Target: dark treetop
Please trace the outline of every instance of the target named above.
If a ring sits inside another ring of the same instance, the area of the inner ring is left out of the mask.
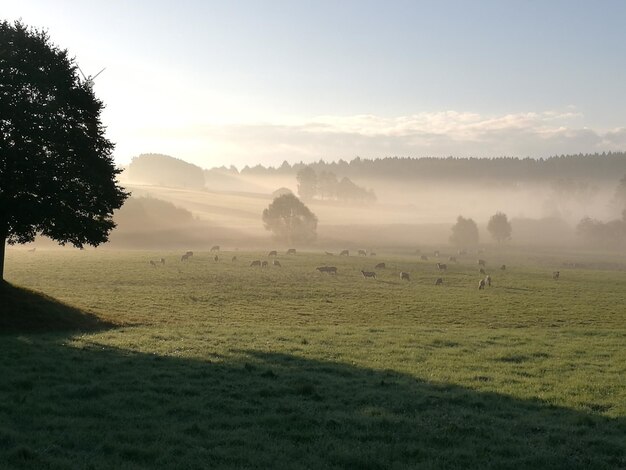
[[[112,219],[113,211],[121,206],[128,195],[116,183],[115,177],[119,172],[114,165],[111,154],[114,146],[105,136],[105,129],[100,120],[103,103],[96,98],[88,80],[80,80],[74,60],[68,57],[68,52],[52,45],[46,32],[29,28],[18,22],[0,22],[0,252],[0,279],[2,274],[5,240],[10,244],[31,242],[38,232],[62,243],[70,243],[78,247],[88,244],[96,246],[107,241],[109,233],[115,225]]]

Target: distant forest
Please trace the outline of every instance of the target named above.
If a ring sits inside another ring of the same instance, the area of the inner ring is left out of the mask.
[[[279,175],[295,177],[303,168],[310,167],[318,175],[333,174],[340,178],[348,178],[358,181],[365,179],[387,180],[399,183],[426,182],[448,182],[510,186],[517,183],[543,183],[568,182],[617,184],[618,180],[626,174],[626,152],[609,152],[600,154],[561,155],[542,159],[504,157],[498,158],[424,158],[390,157],[370,160],[357,157],[350,161],[341,160],[330,162],[320,161],[308,164],[302,163],[290,164],[286,161],[278,167],[258,165],[251,167],[247,166],[240,170],[233,166],[214,168],[207,170],[179,159],[159,154],[144,154],[134,158],[127,168],[127,178],[138,182],[199,189],[211,185],[210,181],[237,175],[268,177]]]
[[[344,160],[333,162],[320,161],[309,164],[299,163],[291,165],[287,162],[276,168],[259,165],[252,167],[245,166],[240,173],[252,175],[295,174],[303,168],[309,166],[318,172],[329,171],[342,176],[353,178],[371,178],[401,181],[439,180],[477,182],[484,181],[509,183],[514,182],[547,182],[562,179],[573,179],[591,181],[616,181],[626,173],[626,152],[609,152],[600,154],[584,154],[555,156],[543,159],[505,157],[495,158],[424,158],[390,157],[372,160],[356,158],[348,162]],[[223,167],[221,171],[238,171],[233,167],[227,168]]]

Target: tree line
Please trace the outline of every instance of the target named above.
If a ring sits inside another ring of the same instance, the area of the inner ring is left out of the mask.
[[[325,172],[343,175],[348,178],[363,178],[392,179],[397,181],[448,180],[474,182],[478,183],[486,181],[508,184],[512,182],[545,182],[575,180],[609,181],[614,179],[616,175],[626,174],[626,152],[604,152],[602,153],[553,156],[539,159],[510,157],[488,158],[429,158],[391,157],[375,159],[362,159],[357,157],[350,161],[341,160],[330,162],[320,161],[308,164],[300,163],[290,164],[286,161],[277,167],[259,165],[243,168],[239,173],[253,175],[296,174],[308,166],[318,174]],[[237,171],[233,166],[228,171]]]

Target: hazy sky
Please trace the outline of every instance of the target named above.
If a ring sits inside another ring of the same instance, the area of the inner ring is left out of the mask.
[[[533,156],[626,149],[626,1],[547,1],[416,1],[313,1],[71,0],[0,0],[0,18],[47,28],[54,43],[69,50],[87,75],[106,69],[94,82],[96,94],[108,105],[103,117],[110,139],[117,143],[115,158],[122,165],[140,153],[161,152],[207,167],[233,164],[237,166],[360,157],[409,156]]]

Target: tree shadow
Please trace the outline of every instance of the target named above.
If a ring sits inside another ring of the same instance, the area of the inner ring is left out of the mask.
[[[84,311],[59,301],[42,293],[13,285],[5,281],[0,281],[0,333],[16,333],[66,331],[97,331],[118,326],[113,323],[103,319],[92,313]]]
[[[376,469],[399,468],[625,468],[626,420],[554,406],[537,400],[523,400],[496,393],[482,392],[450,384],[434,384],[392,371],[382,371],[264,351],[233,351],[228,355],[194,359],[139,353],[95,343],[79,348],[70,346],[67,336],[33,335],[29,337],[4,335],[0,390],[0,460],[14,467],[33,468],[329,468]]]

